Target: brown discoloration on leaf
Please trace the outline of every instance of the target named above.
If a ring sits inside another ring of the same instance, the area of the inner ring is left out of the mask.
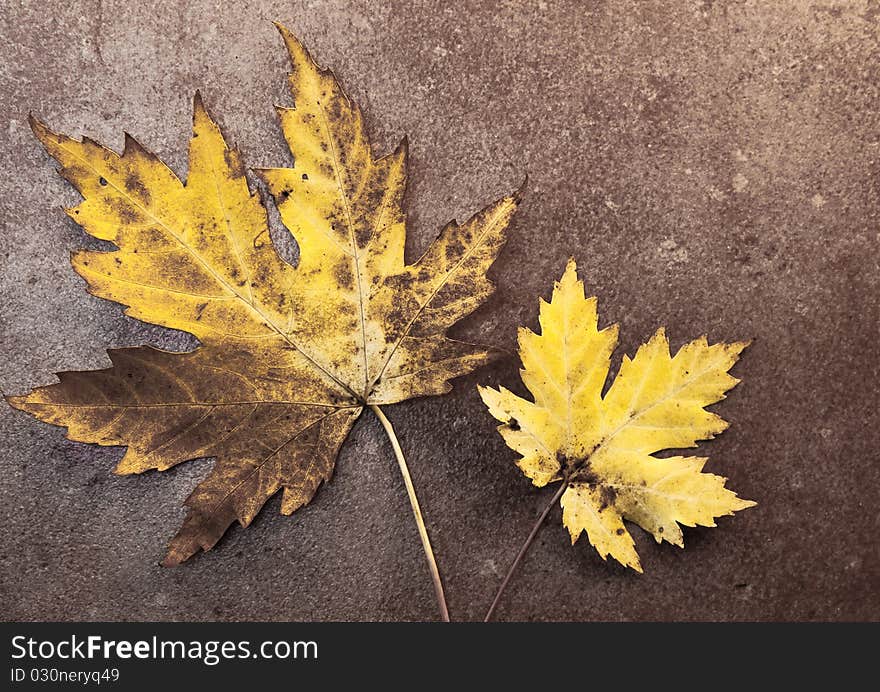
[[[223,155],[230,174],[233,178],[245,178],[246,170],[237,151],[233,149],[227,149]]]
[[[202,343],[194,353],[170,353],[147,347],[110,351],[111,369],[59,375],[60,382],[9,402],[49,423],[66,426],[70,439],[129,448],[115,471],[124,474],[166,469],[196,457],[215,457],[214,467],[186,501],[190,513],[172,541],[164,564],[174,565],[214,545],[233,522],[247,526],[273,494],[283,492],[282,513],[289,514],[306,504],[331,476],[337,451],[365,404],[389,403],[449,390],[449,380],[470,371],[490,358],[488,350],[446,338],[446,330],[488,296],[492,286],[484,276],[500,249],[516,200],[507,196],[462,225],[451,224],[417,265],[404,263],[405,220],[402,203],[405,180],[405,146],[382,159],[374,159],[361,116],[330,73],[318,69],[301,45],[281,28],[294,67],[290,82],[296,106],[277,110],[297,167],[260,171],[301,251],[296,269],[282,260],[270,245],[266,212],[259,195],[251,194],[239,152],[229,146],[197,93],[193,103],[193,126],[186,183],[128,135],[122,156],[87,139],[75,141],[31,119],[32,129],[85,199],[70,214],[89,234],[119,246],[115,253],[80,251],[72,256],[73,267],[87,280],[89,293],[124,304],[131,317],[194,334]]]
[[[148,206],[152,201],[152,196],[149,190],[141,178],[137,173],[133,172],[128,174],[125,180],[125,188],[133,197],[137,197],[144,205]]]
[[[126,199],[122,198],[112,198],[107,201],[108,207],[113,211],[118,219],[120,226],[125,226],[139,222],[142,217],[136,206]]]
[[[333,276],[336,282],[337,287],[344,291],[351,291],[355,289],[355,280],[350,260],[344,259],[335,264],[333,270]]]
[[[583,483],[590,486],[596,486],[601,484],[601,478],[591,466],[588,459],[587,459],[572,467],[571,480]]]
[[[602,511],[614,505],[615,500],[617,496],[617,492],[613,487],[602,484],[590,486],[594,489],[598,488],[600,503],[599,510]]]

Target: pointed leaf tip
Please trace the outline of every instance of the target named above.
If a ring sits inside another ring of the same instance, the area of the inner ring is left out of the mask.
[[[199,89],[197,90],[193,97],[193,125],[202,120],[207,120],[211,122],[214,122],[209,112]]]
[[[38,140],[45,146],[48,138],[54,134],[53,132],[46,124],[31,113],[28,113],[28,122],[32,131]]]
[[[288,51],[293,66],[297,67],[299,63],[304,61],[317,68],[316,64],[312,58],[309,52],[298,38],[285,26],[278,22],[274,23],[282,38]]]

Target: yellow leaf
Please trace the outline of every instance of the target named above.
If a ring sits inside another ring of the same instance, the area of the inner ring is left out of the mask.
[[[78,251],[71,261],[92,294],[123,304],[129,316],[196,335],[202,345],[191,353],[172,353],[146,347],[109,351],[113,366],[103,371],[61,373],[60,382],[8,400],[13,405],[51,423],[67,427],[70,439],[129,448],[116,470],[123,474],[165,469],[196,457],[217,457],[212,471],[188,498],[189,514],[170,546],[165,564],[176,564],[213,546],[235,519],[247,526],[270,497],[283,488],[282,512],[288,515],[311,500],[320,484],[330,479],[337,452],[363,407],[448,392],[450,379],[473,370],[491,357],[487,349],[446,338],[447,329],[482,303],[494,288],[485,275],[505,240],[505,230],[518,199],[507,195],[462,224],[450,223],[417,263],[405,264],[405,220],[402,203],[405,181],[406,145],[381,158],[374,158],[361,115],[330,72],[319,68],[296,39],[279,25],[293,64],[290,82],[295,106],[278,110],[284,133],[295,160],[295,166],[261,171],[286,224],[298,242],[301,257],[296,269],[279,258],[269,238],[267,216],[259,197],[250,190],[240,155],[225,139],[196,94],[187,180],[183,183],[166,165],[127,136],[122,155],[86,139],[77,141],[32,120],[34,132],[85,200],[67,213],[89,233],[118,247],[110,252]]]
[[[720,400],[739,381],[728,373],[747,343],[709,345],[705,336],[685,345],[672,357],[663,328],[641,347],[633,359],[624,356],[618,375],[602,397],[618,332],[617,325],[598,330],[597,298],[585,298],[583,283],[578,280],[575,262],[571,259],[549,302],[540,301],[540,335],[521,328],[519,335],[522,380],[535,400],[530,402],[505,389],[479,388],[490,413],[503,424],[498,429],[508,445],[521,455],[518,465],[537,487],[559,480],[566,485],[560,499],[564,522],[574,543],[584,531],[603,559],[610,555],[624,565],[643,571],[623,519],[633,521],[651,533],[658,542],[665,540],[683,547],[682,526],[715,526],[714,518],[755,505],[725,488],[725,478],[701,472],[706,459],[694,457],[659,458],[652,455],[663,450],[695,447],[700,440],[710,439],[728,427],[724,420],[704,408]]]

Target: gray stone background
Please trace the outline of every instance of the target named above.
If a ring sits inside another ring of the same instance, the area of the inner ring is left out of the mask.
[[[458,330],[458,335],[514,349],[517,324],[536,325],[537,296],[547,296],[570,254],[576,256],[605,323],[621,322],[621,352],[630,353],[660,325],[666,325],[674,346],[707,332],[711,340],[754,338],[736,372],[744,381],[716,410],[733,423],[728,432],[702,449],[735,490],[760,504],[710,529],[686,530],[686,550],[659,545],[635,529],[645,575],[602,562],[585,541],[572,549],[554,511],[498,611],[499,619],[849,620],[878,618],[878,364],[880,205],[880,1],[429,2],[52,2],[6,1],[0,11],[0,203],[3,231],[0,235],[0,390],[15,394],[52,381],[54,371],[108,366],[104,348],[147,343],[184,348],[192,339],[123,317],[119,306],[90,297],[68,263],[68,252],[90,242],[59,208],[78,200],[26,127],[29,110],[64,132],[88,135],[119,149],[126,129],[183,175],[192,96],[197,88],[252,167],[290,163],[271,105],[285,103],[286,56],[271,19],[287,24],[363,106],[377,152],[386,152],[407,132],[410,141],[409,250],[414,258],[451,216],[462,219],[530,176],[528,192],[494,272],[500,291]],[[85,446],[2,404],[0,614],[5,619],[381,619],[432,619],[437,610],[392,450],[374,416],[364,415],[341,452],[335,478],[304,511],[285,519],[273,500],[249,529],[233,528],[216,549],[170,571],[156,565],[184,513],[181,503],[211,462],[202,459],[163,474],[118,478],[109,473],[122,450]],[[477,382],[521,387],[513,359],[461,379],[450,396],[406,402],[388,410],[406,449],[437,549],[454,618],[481,618],[504,571],[549,495],[523,478],[475,392]]]

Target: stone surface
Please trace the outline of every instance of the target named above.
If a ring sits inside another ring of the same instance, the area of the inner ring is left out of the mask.
[[[605,322],[620,321],[624,353],[665,324],[675,346],[706,332],[711,339],[755,339],[736,372],[744,381],[717,410],[733,423],[730,431],[704,446],[711,470],[729,477],[731,487],[760,504],[710,529],[686,530],[686,550],[657,545],[636,529],[644,576],[601,561],[585,542],[571,548],[555,510],[498,610],[499,619],[851,620],[880,618],[878,532],[880,253],[880,2],[848,2],[419,2],[51,2],[5,2],[0,43],[0,202],[3,230],[0,240],[0,390],[13,394],[53,381],[53,371],[107,366],[105,348],[146,343],[185,349],[193,340],[123,317],[119,306],[90,297],[68,263],[68,251],[92,242],[59,210],[78,199],[27,129],[28,110],[64,132],[88,135],[119,149],[126,129],[183,174],[193,92],[197,88],[252,167],[289,163],[271,104],[285,102],[286,57],[270,19],[288,24],[363,106],[377,151],[387,151],[407,132],[410,141],[409,250],[415,258],[449,217],[463,218],[529,177],[528,195],[495,270],[500,292],[457,330],[459,335],[514,349],[517,324],[536,324],[537,296],[547,296],[570,254],[576,256]],[[0,614],[4,619],[433,619],[437,610],[391,448],[374,416],[364,415],[341,454],[335,479],[309,507],[290,518],[280,517],[277,497],[248,529],[234,528],[216,549],[174,570],[156,566],[184,511],[180,504],[211,462],[195,461],[167,473],[121,478],[108,473],[122,451],[68,442],[62,430],[0,405],[0,522]],[[513,359],[460,380],[452,395],[400,404],[388,410],[406,449],[443,568],[453,616],[479,618],[550,491],[533,489],[521,474],[474,391],[478,381],[521,389]]]

